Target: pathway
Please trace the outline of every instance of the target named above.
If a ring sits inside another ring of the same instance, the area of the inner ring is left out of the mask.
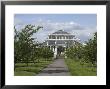
[[[40,73],[36,76],[70,76],[68,69],[64,61],[64,59],[59,58],[61,59],[56,59],[52,64],[48,65],[48,67],[43,69],[41,72],[42,73]]]

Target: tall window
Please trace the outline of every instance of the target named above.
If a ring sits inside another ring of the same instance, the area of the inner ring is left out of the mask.
[[[63,36],[63,39],[65,39],[65,36]]]
[[[51,35],[50,34],[49,39],[51,39]]]
[[[57,35],[57,39],[60,39],[59,35],[58,37]]]
[[[68,36],[66,36],[66,39],[68,39]]]
[[[55,39],[57,37],[53,36],[52,35],[52,39]]]

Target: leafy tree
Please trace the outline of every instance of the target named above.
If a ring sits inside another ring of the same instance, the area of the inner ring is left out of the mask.
[[[44,59],[45,57],[45,61],[46,60],[53,57],[53,53],[54,54],[52,50],[49,49],[49,47],[43,47],[42,50],[42,54],[41,54]]]
[[[91,61],[94,65],[94,61],[95,63],[97,60],[97,33],[94,33],[94,35],[93,39],[89,39],[87,43],[86,41],[86,44],[84,48],[85,50],[84,49],[85,59]]]
[[[82,51],[83,53],[82,48],[82,44],[76,41],[75,40],[75,44],[67,49],[67,52],[66,50],[67,57],[74,59],[75,58],[76,59],[80,59],[82,56]]]
[[[85,44],[86,45],[83,45],[79,42],[75,41],[75,44],[71,47],[67,48],[66,53],[67,57],[73,59],[84,59],[86,61],[92,62],[92,64],[96,63],[97,61],[97,33],[94,33],[94,34],[93,38],[89,39]]]
[[[40,29],[43,27],[38,26],[36,29],[34,25],[27,25],[22,29],[20,30],[22,31],[17,31],[15,27],[14,28],[15,32],[14,37],[14,63],[16,64],[18,62],[25,62],[27,65],[28,67],[28,63],[31,62],[35,63],[37,59],[37,61],[38,63],[40,58],[45,58],[46,60],[52,57],[53,57],[53,51],[51,50],[47,47],[43,47],[41,46],[42,44],[37,43],[33,37],[32,38],[33,34],[34,34]]]
[[[18,32],[15,28],[14,26],[15,31],[14,42],[14,46],[15,52],[14,50],[15,57],[14,55],[15,59],[15,63],[19,61],[20,63],[22,61],[27,63],[27,67],[28,65],[28,63],[31,59],[33,55],[32,54],[33,52],[34,54],[33,49],[35,49],[35,45],[33,44],[34,42],[33,43],[34,39],[33,37],[32,39],[33,34],[37,32],[40,28],[43,28],[39,26],[38,26],[36,29],[34,25],[26,25],[25,28],[22,29],[20,33],[20,31]]]

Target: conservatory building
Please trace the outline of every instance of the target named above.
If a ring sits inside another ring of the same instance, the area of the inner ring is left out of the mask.
[[[73,46],[76,40],[77,40],[79,39],[75,37],[75,35],[69,33],[62,30],[59,30],[53,33],[48,35],[48,37],[43,44],[44,46],[48,46],[52,51],[53,49],[54,55],[55,58],[56,56],[57,55],[62,53],[66,50],[64,49],[70,46]]]

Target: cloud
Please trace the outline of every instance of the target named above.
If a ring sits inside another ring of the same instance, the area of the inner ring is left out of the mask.
[[[21,19],[16,18],[14,19],[14,23],[15,27],[17,25],[23,25],[24,24],[22,20]]]
[[[24,25],[24,23],[21,19],[15,18],[14,19],[14,25],[17,30],[19,30],[23,28],[24,27],[26,23]]]
[[[35,25],[36,27],[39,26],[43,26],[43,29],[40,29],[35,35],[34,33],[34,37],[36,37],[39,42],[43,42],[47,38],[49,34],[53,34],[52,33],[57,31],[58,30],[63,30],[69,33],[74,34],[77,38],[81,39],[81,42],[83,42],[87,40],[92,37],[94,32],[96,32],[96,27],[89,27],[83,26],[80,24],[73,21],[63,22],[56,22],[49,20],[44,20],[40,18],[35,21],[34,19],[33,23],[29,23]],[[15,20],[15,24],[19,24],[20,27],[18,28],[23,28],[26,23],[24,24],[21,20],[17,19]]]
[[[61,29],[69,33],[74,34],[77,38],[81,39],[81,42],[83,42],[87,40],[92,37],[94,32],[96,32],[96,27],[86,27],[81,25],[77,23],[72,21],[68,22],[53,22],[50,20],[45,21],[41,20],[40,20],[35,23],[37,27],[38,25],[43,26],[43,30],[41,30],[36,34],[36,38],[37,37],[39,42],[40,42],[44,41],[47,37],[48,34],[52,34],[54,32],[58,30],[62,30]]]

